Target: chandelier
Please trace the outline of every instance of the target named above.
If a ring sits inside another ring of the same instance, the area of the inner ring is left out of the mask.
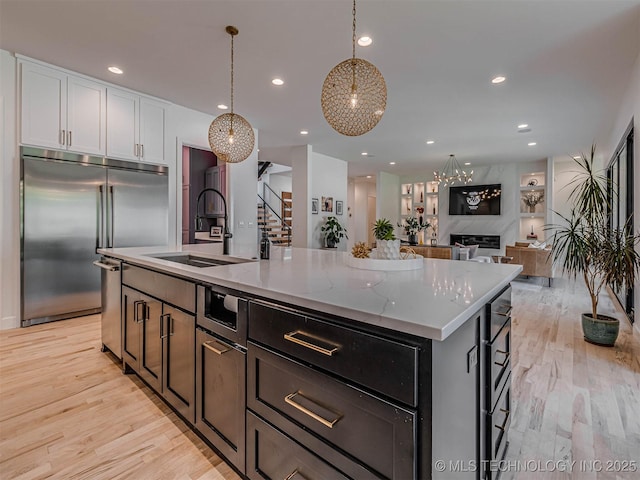
[[[473,170],[469,173],[463,170],[453,154],[450,154],[448,159],[442,171],[434,171],[434,180],[438,182],[438,184],[443,184],[443,187],[451,186],[458,182],[462,184],[472,183]]]
[[[353,11],[352,58],[344,61],[335,66],[326,77],[323,85],[321,97],[321,104],[324,116],[331,127],[338,132],[347,136],[359,136],[373,129],[381,119],[386,107],[387,92],[385,80],[379,70],[370,62],[355,57],[356,33],[356,1],[353,0]]]
[[[212,151],[218,158],[228,163],[238,163],[243,161],[250,155],[254,148],[255,138],[253,130],[249,122],[239,115],[234,112],[234,36],[238,34],[238,29],[233,26],[227,26],[225,30],[231,37],[231,92],[230,113],[220,114],[210,125],[208,134],[210,147]]]

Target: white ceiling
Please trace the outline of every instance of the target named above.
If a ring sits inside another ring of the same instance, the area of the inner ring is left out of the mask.
[[[450,153],[475,166],[504,162],[537,160],[548,156],[569,155],[587,150],[592,142],[606,142],[640,48],[640,0],[506,0],[498,1],[476,0],[359,0],[357,7],[358,34],[369,34],[375,41],[369,48],[357,47],[357,55],[375,64],[385,77],[388,89],[387,110],[377,127],[361,137],[345,137],[332,130],[323,118],[320,103],[321,84],[332,67],[351,56],[351,1],[343,0],[0,0],[0,47],[215,115],[217,103],[229,103],[229,37],[223,28],[230,24],[240,28],[235,43],[235,110],[259,130],[260,158],[286,164],[287,158],[278,158],[279,147],[309,143],[318,152],[349,161],[349,175],[367,175],[381,170],[404,174],[428,171],[443,165]],[[105,68],[114,63],[126,71],[121,77],[110,74]],[[508,81],[496,87],[489,82],[496,74],[504,74]],[[528,123],[533,131],[525,134],[516,132],[518,123]],[[271,79],[277,76],[286,80],[283,87],[272,86]],[[302,128],[310,131],[306,138],[298,134]],[[435,139],[435,145],[425,145],[426,139]],[[363,150],[374,156],[362,157]]]

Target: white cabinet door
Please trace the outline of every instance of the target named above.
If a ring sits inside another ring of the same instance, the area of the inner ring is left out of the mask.
[[[69,75],[68,79],[67,140],[67,149],[90,154],[106,155],[106,87],[98,83]]]
[[[112,88],[107,88],[107,156],[132,160],[138,160],[139,143],[139,133],[138,129],[139,121],[139,96],[127,92]]]
[[[38,65],[27,63],[21,63],[22,77],[21,100],[22,104],[21,131],[21,140],[23,144],[54,148],[58,149],[66,147],[67,90],[67,75],[59,71]]]
[[[166,108],[165,104],[143,97],[140,100],[140,142],[141,146],[140,155],[140,159],[147,162],[160,163],[165,164],[165,148]]]

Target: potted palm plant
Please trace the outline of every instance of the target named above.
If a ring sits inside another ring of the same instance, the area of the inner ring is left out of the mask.
[[[640,240],[640,234],[634,234],[628,220],[622,228],[612,228],[609,223],[609,213],[611,209],[608,194],[609,181],[603,172],[594,169],[595,144],[588,159],[584,154],[575,161],[579,168],[579,173],[571,182],[574,186],[569,197],[574,203],[569,217],[560,216],[566,224],[545,226],[545,230],[551,230],[553,234],[553,244],[551,252],[554,264],[558,264],[571,278],[582,275],[591,299],[591,312],[582,314],[582,326],[585,340],[598,345],[613,346],[617,337],[619,329],[618,319],[598,313],[598,299],[603,286],[608,285],[615,290],[633,285],[640,266],[640,256],[635,248]]]
[[[346,234],[347,233],[346,228],[343,227],[335,216],[328,216],[324,224],[321,228],[321,232],[323,233],[327,249],[328,248],[336,248],[341,238],[348,238]]]
[[[383,259],[400,259],[400,240],[395,238],[394,228],[390,221],[385,218],[377,220],[373,228],[373,232],[376,239],[376,253],[378,258]]]

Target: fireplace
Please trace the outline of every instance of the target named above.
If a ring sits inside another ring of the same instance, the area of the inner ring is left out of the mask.
[[[450,245],[454,245],[456,242],[464,245],[479,245],[480,248],[496,249],[500,250],[500,235],[467,234],[450,234]]]

